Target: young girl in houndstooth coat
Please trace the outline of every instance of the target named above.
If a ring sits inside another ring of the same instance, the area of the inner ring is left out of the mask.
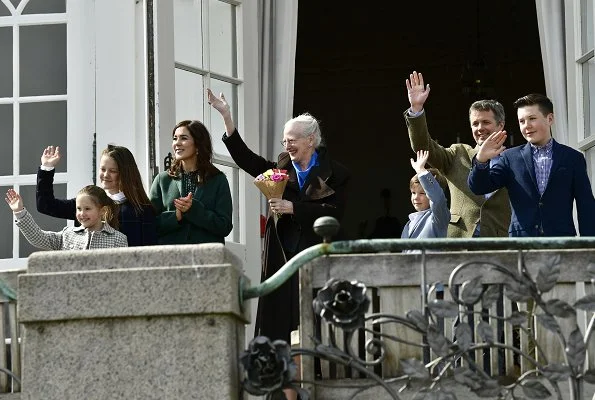
[[[45,250],[78,250],[120,247],[128,247],[127,236],[116,230],[118,226],[118,206],[106,193],[102,188],[94,185],[88,185],[79,191],[76,197],[76,218],[82,226],[66,227],[59,232],[44,231],[37,224],[29,212],[24,208],[21,196],[13,188],[7,191],[5,200],[14,213],[16,224],[24,236],[32,245]]]

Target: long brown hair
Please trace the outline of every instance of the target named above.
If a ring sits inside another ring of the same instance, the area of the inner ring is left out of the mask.
[[[90,197],[93,202],[100,208],[105,208],[104,218],[106,223],[115,229],[119,229],[119,222],[118,217],[119,207],[107,194],[103,189],[95,185],[89,185],[84,187],[78,192],[77,197],[82,195]]]
[[[213,153],[211,137],[209,132],[205,126],[200,122],[196,120],[184,120],[176,124],[172,132],[172,138],[177,129],[181,127],[185,127],[193,138],[195,146],[197,149],[197,169],[199,180],[198,184],[206,183],[209,178],[222,172],[212,164],[212,159]],[[168,171],[168,175],[176,179],[180,178],[182,169],[181,161],[174,159]]]
[[[123,192],[126,198],[133,206],[137,215],[143,212],[143,207],[148,206],[153,209],[152,203],[149,199],[143,186],[139,170],[133,155],[126,147],[109,144],[102,152],[102,156],[107,156],[113,159],[118,166],[119,178],[119,190]]]

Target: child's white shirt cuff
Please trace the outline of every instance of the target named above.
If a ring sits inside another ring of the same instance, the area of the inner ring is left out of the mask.
[[[16,219],[20,219],[24,217],[26,215],[27,211],[24,207],[23,209],[17,212],[14,212],[14,215]]]

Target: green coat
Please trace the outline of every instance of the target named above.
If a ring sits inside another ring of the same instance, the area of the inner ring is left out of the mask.
[[[498,189],[487,201],[484,195],[476,195],[468,188],[467,179],[472,167],[472,157],[478,153],[478,147],[474,148],[466,144],[453,144],[445,149],[430,137],[426,120],[425,112],[416,117],[410,117],[406,110],[404,116],[408,128],[411,146],[414,151],[423,150],[429,150],[428,163],[442,173],[448,181],[451,199],[451,218],[447,236],[451,238],[467,238],[472,237],[478,223],[480,224],[480,237],[508,237],[508,230],[511,216],[511,212],[508,195],[506,189]]]
[[[192,205],[188,212],[184,213],[181,221],[177,222],[173,200],[181,197],[182,185],[181,179],[174,179],[165,171],[157,175],[152,184],[150,192],[150,199],[154,206],[157,214],[157,228],[159,244],[191,244],[215,242],[225,243],[225,237],[232,231],[232,198],[228,182],[225,174],[221,173],[210,178],[205,185],[199,185],[193,195]]]

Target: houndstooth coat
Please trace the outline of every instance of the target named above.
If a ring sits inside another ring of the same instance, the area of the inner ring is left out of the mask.
[[[88,231],[83,226],[75,227],[64,227],[61,232],[43,231],[37,224],[29,212],[25,211],[23,215],[17,216],[15,222],[24,236],[32,245],[45,250],[73,250],[96,249],[120,247],[128,247],[126,235],[114,229],[108,224],[104,222],[103,227],[100,231]]]

